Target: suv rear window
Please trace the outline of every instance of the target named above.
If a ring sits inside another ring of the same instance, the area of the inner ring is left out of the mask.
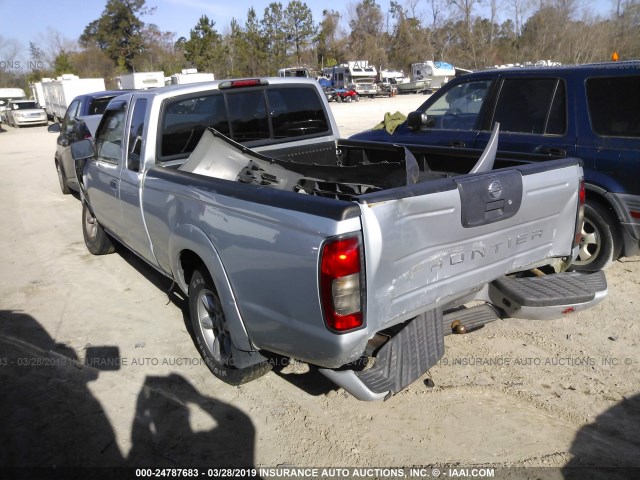
[[[591,78],[586,80],[587,100],[592,129],[595,133],[602,136],[627,137],[640,137],[640,76]]]
[[[90,102],[88,110],[87,115],[102,115],[106,109],[107,106],[111,99],[115,97],[115,95],[111,95],[113,96],[101,97],[95,98]]]
[[[267,89],[249,90],[245,89],[218,91],[195,97],[191,96],[173,100],[165,104],[161,124],[160,160],[167,160],[188,156],[195,148],[206,128],[210,126],[240,143],[256,142],[267,143],[271,140],[294,139],[301,136],[327,133],[330,128],[322,102],[315,89],[306,87],[271,87]]]
[[[500,131],[522,133],[545,134],[564,134],[566,123],[565,90],[563,82],[555,78],[509,78],[504,80],[499,96],[492,123],[500,122]]]

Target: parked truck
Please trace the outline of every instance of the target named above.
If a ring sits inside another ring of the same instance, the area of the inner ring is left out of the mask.
[[[434,148],[417,157],[404,147],[342,140],[319,82],[308,79],[274,78],[233,80],[128,93],[110,101],[94,138],[72,144],[83,201],[82,226],[86,246],[92,254],[112,253],[115,238],[167,277],[188,297],[190,328],[196,347],[215,376],[231,384],[241,384],[268,372],[275,356],[291,357],[318,367],[320,372],[361,400],[386,399],[416,380],[443,356],[445,334],[473,328],[500,317],[555,318],[590,307],[606,297],[605,274],[555,273],[576,254],[584,196],[581,161],[571,158],[532,164],[520,157],[494,158],[496,138],[480,157],[473,151]]]
[[[369,65],[368,61],[361,60],[357,61],[350,61],[344,64],[323,69],[323,76],[330,79],[334,88],[343,89],[351,89],[355,90],[359,97],[368,97],[372,98],[376,96],[378,92],[376,81],[378,75],[375,66]]]
[[[56,79],[48,82],[41,82],[43,93],[46,103],[45,109],[49,118],[56,121],[61,122],[64,117],[68,107],[76,96],[83,94],[92,92],[105,91],[105,86],[104,79],[100,78],[79,78],[78,76],[70,74],[64,74]]]

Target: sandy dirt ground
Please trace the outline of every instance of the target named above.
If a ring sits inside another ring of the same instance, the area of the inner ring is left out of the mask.
[[[639,352],[640,258],[618,260],[608,271],[609,297],[589,311],[554,321],[497,321],[472,334],[446,337],[446,355],[427,375],[387,402],[363,403],[348,395],[307,365],[295,363],[241,387],[231,387],[214,378],[200,359],[187,331],[181,299],[167,294],[171,284],[121,247],[112,256],[94,257],[85,248],[81,228],[81,203],[72,195],[61,195],[53,163],[56,136],[42,127],[17,129],[5,126],[0,135],[0,394],[0,465],[136,465],[177,467],[196,466],[402,466],[423,465],[564,467],[568,466],[640,466],[640,394]],[[419,95],[332,105],[343,137],[376,124],[386,111],[409,113],[426,99]]]

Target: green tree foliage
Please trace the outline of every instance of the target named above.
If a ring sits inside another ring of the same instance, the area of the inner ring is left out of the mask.
[[[324,10],[322,20],[319,26],[318,33],[314,40],[316,44],[317,54],[317,62],[320,66],[320,68],[329,67],[336,65],[346,57],[346,39],[339,33],[339,24],[341,17],[339,12],[332,10]]]
[[[356,56],[347,60],[367,60],[373,65],[378,66],[387,64],[388,60],[385,47],[388,43],[388,38],[384,29],[384,19],[382,11],[379,5],[373,0],[363,0],[355,6],[355,12],[352,13],[349,25],[351,29],[350,40],[350,47],[351,55]]]
[[[220,77],[220,72],[225,71],[225,64],[224,60],[225,52],[225,48],[222,42],[222,37],[215,28],[215,22],[211,21],[206,15],[200,17],[196,26],[190,32],[190,38],[184,44],[184,53],[186,61],[192,66],[196,67],[199,71],[217,73]]]
[[[91,22],[85,29],[79,40],[81,46],[86,47],[96,45],[102,50],[123,69],[127,71],[134,71],[135,60],[147,46],[144,37],[144,23],[139,17],[150,13],[153,11],[145,7],[145,0],[108,0],[101,17]]]
[[[303,49],[305,49],[316,32],[311,11],[307,5],[297,0],[292,0],[288,5],[285,12],[287,27],[287,40],[294,44],[296,64],[301,66]]]
[[[267,51],[270,62],[270,73],[275,74],[275,70],[286,63],[287,43],[287,23],[281,2],[274,3],[265,8],[263,18],[261,22],[261,34],[267,43]]]

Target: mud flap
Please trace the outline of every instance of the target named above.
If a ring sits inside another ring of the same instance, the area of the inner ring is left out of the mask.
[[[354,373],[371,391],[378,394],[388,392],[394,394],[399,392],[415,381],[440,360],[444,353],[444,337],[442,315],[442,311],[437,308],[416,317],[386,343],[382,346],[375,358],[375,363],[372,368]]]

